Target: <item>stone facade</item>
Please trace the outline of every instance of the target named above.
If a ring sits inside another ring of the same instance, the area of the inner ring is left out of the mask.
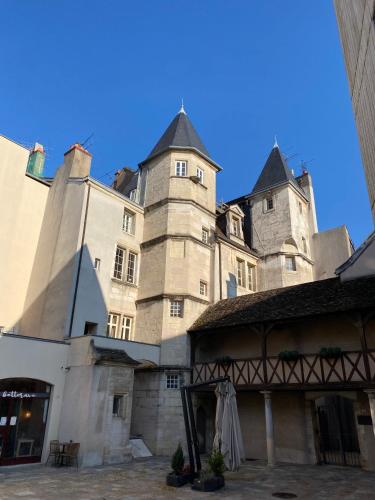
[[[334,0],[337,18],[345,60],[354,114],[356,122],[364,167],[372,214],[375,220],[375,138],[374,134],[375,124],[375,0]]]

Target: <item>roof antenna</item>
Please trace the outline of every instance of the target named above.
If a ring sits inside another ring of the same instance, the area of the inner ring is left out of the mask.
[[[279,148],[276,135],[275,136],[274,144],[273,148]]]
[[[186,113],[186,112],[184,108],[184,106],[183,97],[181,100],[181,107],[179,111],[179,113],[187,114]]]

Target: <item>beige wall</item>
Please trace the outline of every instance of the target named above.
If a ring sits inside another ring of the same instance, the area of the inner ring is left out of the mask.
[[[314,234],[312,242],[313,246],[314,262],[314,279],[319,280],[329,278],[333,276],[336,269],[348,259],[352,253],[352,248],[348,233],[346,226],[341,226],[341,227]]]
[[[374,134],[375,126],[375,37],[374,20],[375,0],[335,0],[336,14],[340,32],[342,45],[344,53],[352,103],[358,132],[370,201],[373,216],[375,219],[375,138]]]
[[[49,190],[49,186],[25,174],[29,155],[29,150],[0,135],[0,190],[2,205],[0,217],[0,274],[1,278],[0,301],[0,325],[8,329],[14,328],[17,333],[20,329],[20,321],[23,311],[27,288],[31,274]]]

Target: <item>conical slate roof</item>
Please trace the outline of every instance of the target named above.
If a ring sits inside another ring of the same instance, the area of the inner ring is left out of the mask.
[[[159,155],[164,152],[171,149],[193,149],[211,161],[209,153],[203,144],[199,136],[193,126],[182,106],[179,113],[175,117],[170,124],[158,142],[147,157],[145,161],[147,161],[152,158]]]
[[[277,144],[273,148],[252,191],[252,194],[266,190],[288,181],[292,182],[298,189],[300,189],[298,184],[294,177],[285,160]]]

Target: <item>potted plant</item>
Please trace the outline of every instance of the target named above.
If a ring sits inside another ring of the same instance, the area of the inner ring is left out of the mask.
[[[300,355],[298,351],[294,350],[290,351],[284,351],[280,352],[278,356],[280,360],[285,361],[294,361],[298,359],[299,359]]]
[[[319,353],[320,357],[325,358],[332,358],[337,359],[341,357],[342,355],[342,351],[340,347],[324,347],[322,348],[321,348]]]
[[[225,470],[224,459],[222,453],[218,450],[213,450],[209,457],[208,462],[209,467],[205,469],[200,472],[199,478],[195,479],[193,484],[192,489],[207,492],[211,492],[221,488],[225,485],[224,477],[223,474]]]
[[[191,476],[190,469],[188,470],[186,466],[184,467],[185,460],[182,448],[180,443],[179,443],[175,452],[172,457],[171,464],[172,472],[167,475],[166,482],[167,486],[180,487],[184,485],[189,481],[192,480]]]

